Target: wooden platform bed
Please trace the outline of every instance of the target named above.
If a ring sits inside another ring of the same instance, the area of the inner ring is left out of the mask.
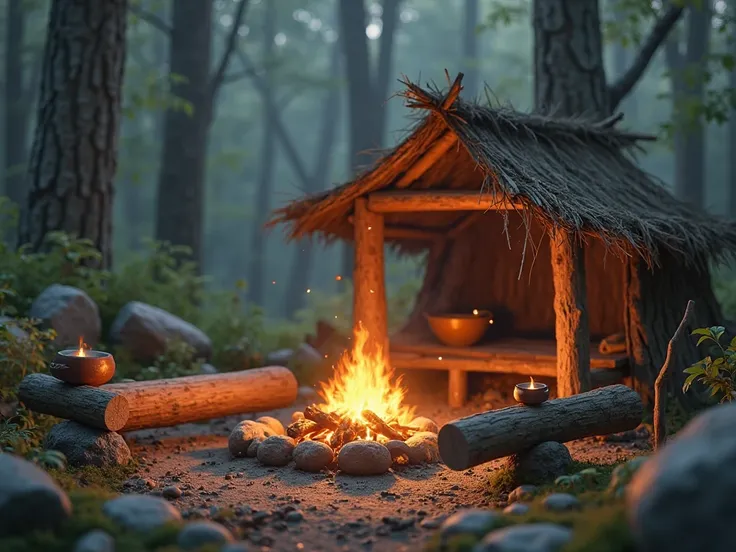
[[[456,407],[462,406],[466,400],[468,372],[512,373],[524,376],[557,377],[556,345],[554,340],[507,338],[486,342],[471,347],[457,348],[444,345],[429,337],[400,334],[392,337],[390,341],[391,364],[398,369],[424,369],[447,370],[449,374],[448,399],[451,406]],[[593,388],[618,383],[628,375],[628,360],[625,353],[605,355],[598,352],[597,343],[591,343],[590,352],[591,381]]]

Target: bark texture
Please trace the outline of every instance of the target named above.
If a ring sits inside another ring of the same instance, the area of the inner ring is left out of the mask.
[[[584,250],[567,231],[559,228],[553,230],[551,240],[551,249],[553,280],[555,291],[554,307],[555,311],[555,331],[557,347],[557,393],[561,398],[590,390],[590,337],[589,332]]]
[[[130,416],[121,431],[166,427],[251,412],[259,412],[290,406],[296,398],[298,385],[293,373],[285,367],[270,366],[244,371],[130,383],[109,384],[99,388],[126,397],[130,406]]]
[[[127,11],[127,0],[54,0],[51,5],[43,65],[37,123],[30,162],[29,194],[23,215],[19,242],[29,244],[33,250],[41,250],[46,235],[52,231],[63,231],[75,236],[89,239],[103,254],[103,266],[108,267],[112,264],[112,217],[113,183],[117,162],[118,136],[125,57],[125,38]]]
[[[120,431],[128,421],[130,413],[128,400],[120,394],[100,388],[87,386],[71,386],[47,374],[30,374],[24,378],[19,387],[19,399],[28,409],[35,412],[75,421],[88,426],[109,431]]]
[[[573,396],[549,401],[535,407],[514,406],[473,415],[447,424],[441,428],[438,439],[440,454],[444,463],[451,469],[459,471],[500,458],[521,452],[546,441],[566,442],[592,436],[614,433],[634,429],[642,422],[643,406],[638,393],[623,385],[613,385]]]

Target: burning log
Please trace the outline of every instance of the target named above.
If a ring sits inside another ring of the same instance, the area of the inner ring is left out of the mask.
[[[310,434],[317,432],[321,429],[319,425],[313,421],[303,418],[294,422],[287,427],[286,432],[288,436],[294,439],[301,439]]]
[[[613,385],[588,392],[549,401],[533,407],[514,406],[485,412],[460,419],[445,425],[439,432],[439,449],[442,460],[449,468],[459,471],[526,450],[545,441],[565,442],[592,436],[616,433],[636,428],[641,423],[643,412],[642,400],[635,391],[623,385]]]
[[[348,418],[340,422],[338,427],[334,432],[330,439],[330,445],[336,452],[343,446],[348,443],[358,439],[358,432],[352,422]]]
[[[373,412],[369,410],[364,410],[361,414],[367,425],[370,430],[377,434],[383,435],[384,436],[391,440],[398,440],[403,441],[406,437],[402,436],[402,434],[394,429],[385,422],[377,415]]]
[[[314,405],[305,407],[304,412],[305,419],[315,422],[318,426],[335,431],[339,427],[341,420],[334,414],[325,412]]]

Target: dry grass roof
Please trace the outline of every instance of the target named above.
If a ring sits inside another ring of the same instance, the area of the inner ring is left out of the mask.
[[[638,167],[633,157],[639,141],[650,137],[623,132],[615,128],[620,116],[595,124],[582,119],[564,119],[518,112],[509,108],[481,106],[458,98],[460,76],[446,96],[434,88],[423,89],[407,81],[404,95],[409,107],[426,110],[427,114],[401,143],[382,157],[373,167],[352,181],[322,193],[302,198],[276,211],[268,225],[287,223],[290,239],[318,233],[329,240],[353,238],[350,220],[354,200],[371,192],[389,190],[436,143],[448,133],[454,133],[458,139],[426,172],[406,189],[476,189],[489,204],[499,199],[512,199],[525,207],[522,216],[535,216],[547,227],[562,226],[584,240],[590,237],[600,238],[619,254],[639,254],[655,265],[662,251],[670,251],[687,264],[703,263],[715,257],[736,252],[736,224],[698,210],[676,199],[656,180]],[[428,228],[448,227],[461,213],[407,213],[387,216],[387,223],[412,221],[413,225]],[[427,244],[395,239],[393,244],[409,250],[421,249]]]

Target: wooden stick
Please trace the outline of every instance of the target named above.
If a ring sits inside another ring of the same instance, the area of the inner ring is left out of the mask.
[[[311,420],[305,418],[296,421],[289,425],[286,430],[287,436],[295,439],[299,439],[313,432],[317,432],[320,428],[318,424]]]
[[[130,417],[121,431],[129,431],[170,426],[251,412],[259,412],[290,406],[296,399],[298,386],[295,376],[286,368],[278,366],[269,366],[260,368],[234,372],[182,377],[169,379],[104,385],[100,388],[121,395],[127,399],[130,406]]]
[[[432,230],[417,227],[402,225],[388,225],[384,227],[384,238],[397,239],[406,239],[424,241],[433,241],[441,239],[445,237],[446,232],[442,231]],[[355,224],[355,217],[351,215],[347,218],[350,224]]]
[[[675,343],[680,340],[685,331],[685,327],[692,313],[694,306],[694,302],[689,299],[683,317],[675,332],[669,342],[667,348],[666,358],[655,381],[654,388],[654,449],[657,450],[665,444],[667,431],[665,414],[666,406],[666,394],[664,390],[664,386],[668,373],[673,353]]]
[[[374,213],[430,212],[455,211],[515,210],[523,208],[522,204],[509,201],[477,192],[450,190],[428,191],[422,190],[397,192],[393,191],[375,192],[368,196],[368,209]]]
[[[640,397],[635,391],[623,385],[615,385],[572,396],[551,400],[534,407],[515,406],[481,413],[454,421],[443,426],[438,437],[440,455],[445,464],[451,469],[460,471],[487,462],[526,450],[545,441],[565,442],[597,435],[616,433],[636,428],[642,421],[643,405]]]
[[[406,188],[426,173],[453,145],[457,143],[457,135],[449,129],[444,135],[435,141],[432,145],[409,169],[396,183],[395,187],[399,189]]]
[[[320,427],[334,431],[338,428],[340,421],[334,414],[325,412],[314,405],[308,405],[303,411],[306,419],[315,422]]]
[[[392,428],[383,420],[373,412],[369,410],[364,410],[361,414],[363,418],[373,432],[384,436],[392,440],[404,440],[404,437],[397,431]]]
[[[129,420],[130,412],[129,403],[126,397],[118,393],[100,388],[87,386],[72,386],[46,374],[35,373],[25,377],[19,387],[19,399],[29,410],[75,421],[88,426],[109,431],[120,431]]]

